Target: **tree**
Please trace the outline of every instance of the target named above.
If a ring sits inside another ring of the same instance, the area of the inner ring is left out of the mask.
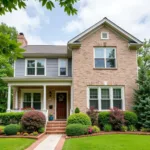
[[[27,0],[0,0],[0,15],[3,15],[7,12],[12,12],[14,10],[25,8],[26,8],[26,6]],[[76,2],[80,0],[55,0],[55,2],[58,2],[59,6],[64,8],[64,10],[68,15],[72,15],[77,14],[77,10],[72,6],[76,3],[78,3]],[[47,8],[48,10],[52,10],[54,7],[55,9],[54,0],[38,0],[42,5],[43,6]]]
[[[138,117],[138,121],[139,127],[141,127],[150,128],[150,76],[148,74],[147,67],[143,65],[141,65],[139,70],[139,74],[137,82],[138,84],[138,88],[139,89],[135,90],[135,95],[134,93],[135,99],[135,104],[133,108],[134,108],[135,112],[136,112]]]
[[[13,64],[16,59],[22,57],[22,52],[24,52],[25,51],[21,48],[19,43],[17,43],[17,32],[15,28],[9,27],[5,24],[1,24],[0,27],[0,112],[4,112],[6,111],[7,97],[7,84],[1,79],[4,77],[12,77],[13,75]]]

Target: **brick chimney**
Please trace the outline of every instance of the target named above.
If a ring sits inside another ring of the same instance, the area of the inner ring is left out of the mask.
[[[17,37],[17,40],[20,44],[21,42],[21,47],[23,47],[27,46],[28,43],[23,33],[19,33]]]

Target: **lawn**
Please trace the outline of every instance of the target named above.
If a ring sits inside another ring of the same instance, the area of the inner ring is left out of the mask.
[[[28,147],[34,142],[36,141],[33,139],[18,138],[0,138],[0,150],[26,150],[24,149]]]
[[[64,145],[63,150],[150,150],[150,136],[144,135],[103,135],[99,136],[95,136],[80,138],[75,138],[66,140]]]

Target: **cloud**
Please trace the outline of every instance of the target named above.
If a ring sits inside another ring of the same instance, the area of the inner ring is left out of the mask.
[[[49,21],[48,17],[46,16],[42,7],[41,8],[41,4],[36,1],[32,0],[29,1],[27,1],[27,8],[26,10],[24,9],[19,10],[19,9],[16,11],[11,12],[13,13],[5,13],[7,14],[0,17],[0,22],[3,22],[10,26],[14,26],[19,31],[17,32],[22,32],[24,33],[27,40],[28,40],[28,44],[45,44],[45,43],[37,33],[35,32],[41,28],[41,23],[48,23]],[[29,14],[31,9],[34,10],[34,16]]]
[[[73,20],[68,22],[63,28],[63,30],[69,33],[74,32],[81,32],[105,17],[107,17],[121,27],[130,33],[142,40],[145,38],[150,38],[150,29],[149,31],[150,23],[150,13],[149,0],[123,0],[125,1],[117,0],[104,0],[106,1],[100,0],[81,0],[79,6],[78,14],[77,18],[73,19]]]
[[[53,41],[52,44],[57,45],[67,45],[67,43],[68,41],[59,40],[57,41]]]

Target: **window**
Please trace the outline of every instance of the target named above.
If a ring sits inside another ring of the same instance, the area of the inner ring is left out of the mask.
[[[116,66],[116,49],[112,47],[95,47],[94,52],[95,50],[95,57],[94,55],[95,63],[95,68],[115,68]]]
[[[28,59],[27,62],[27,63],[26,67],[27,65],[26,70],[26,75],[34,75],[32,76],[37,75],[45,75],[45,65],[46,67],[45,63],[45,59],[34,59],[36,60],[32,59]]]
[[[94,107],[95,109],[102,110],[109,110],[111,108],[116,107],[120,109],[124,110],[124,106],[123,91],[124,91],[123,87],[115,86],[105,86],[107,87],[102,86],[100,87],[89,87],[89,107]]]
[[[59,63],[58,66],[59,72],[58,70],[59,76],[67,76],[68,74],[68,59],[59,59],[58,62]]]
[[[109,33],[107,32],[101,32],[101,39],[109,39]]]
[[[90,89],[90,108],[93,107],[95,108],[93,109],[98,109],[98,89]]]
[[[23,96],[23,108],[33,108],[39,110],[41,109],[41,93],[31,93],[27,92],[29,93],[24,93]]]

